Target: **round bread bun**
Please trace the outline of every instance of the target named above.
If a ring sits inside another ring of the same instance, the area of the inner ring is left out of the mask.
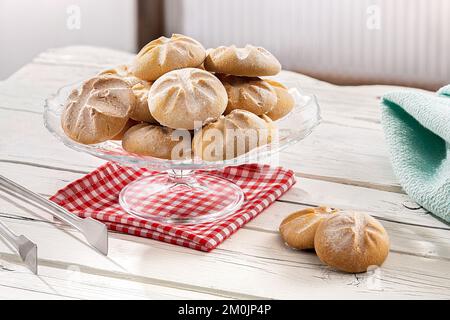
[[[223,85],[215,76],[208,72],[197,68],[186,68],[169,72],[155,81],[150,90],[148,97],[148,103],[152,116],[161,124],[168,127],[176,129],[186,129],[190,130],[194,129],[196,122],[203,124],[207,120],[215,120],[224,112],[227,104],[227,94]]]
[[[97,75],[102,76],[104,75],[109,76],[115,76],[121,78],[126,81],[132,86],[136,84],[141,82],[145,82],[145,80],[140,79],[135,76],[132,74],[128,65],[118,65],[118,66],[108,69],[102,71]]]
[[[227,75],[219,75],[218,77],[222,82],[226,90],[228,97],[228,103],[225,112],[226,115],[233,110],[240,109],[246,110],[260,116],[270,111],[277,103],[277,96],[274,88],[265,81],[256,77],[251,78],[247,77],[242,77]]]
[[[385,260],[389,252],[389,238],[385,229],[377,220],[365,213],[347,212],[343,212],[323,221],[318,227],[315,236],[314,243],[316,252],[321,261],[330,266],[342,271],[354,273],[366,272],[370,266],[380,266]]]
[[[139,121],[157,124],[157,122],[150,113],[148,105],[148,93],[152,84],[153,83],[138,78],[132,74],[127,65],[121,65],[114,68],[102,71],[99,75],[111,75],[119,77],[128,82],[130,85],[136,98],[135,100],[136,102],[130,114],[130,118],[134,120]]]
[[[318,207],[316,208],[309,208],[295,212],[286,217],[281,223],[279,227],[279,231],[285,243],[289,246],[296,249],[314,249],[314,238],[318,227],[321,222],[329,218],[338,212],[337,210],[326,207]]]
[[[141,49],[131,66],[132,73],[139,78],[149,81],[154,81],[166,73],[173,70],[191,67],[197,67],[201,65],[205,59],[206,53],[204,47],[197,41],[189,37],[179,34],[173,34],[171,38],[161,37],[149,43]]]
[[[295,103],[294,99],[290,93],[289,93],[287,88],[282,84],[276,81],[266,79],[265,81],[274,88],[277,97],[277,101],[275,105],[266,115],[274,121],[282,118],[292,111],[294,107]]]
[[[85,144],[93,144],[102,142],[111,139],[121,132],[128,120],[133,106],[135,103],[135,97],[128,83],[121,78],[109,76],[97,76],[84,82],[79,90],[74,90],[69,96],[61,117],[61,124],[66,135],[75,141]]]
[[[222,116],[216,121],[208,124],[194,134],[192,145],[192,149],[195,156],[207,161],[217,161],[231,159],[246,153],[252,149],[268,143],[269,130],[265,121],[259,117],[252,113],[244,110],[235,110],[226,116]]]
[[[152,85],[150,82],[142,82],[135,84],[132,88],[133,92],[136,97],[136,103],[130,115],[133,120],[145,122],[155,124],[159,124],[154,118],[150,112],[148,104],[148,96],[150,89]]]
[[[206,70],[214,72],[239,76],[255,77],[262,76],[269,76],[278,74],[281,70],[281,65],[277,59],[268,51],[265,48],[248,45],[243,48],[238,48],[234,45],[229,47],[223,46],[209,50],[204,63]]]
[[[189,131],[185,131],[187,139],[186,140],[180,139],[178,133],[174,133],[174,129],[151,124],[141,123],[130,128],[123,137],[122,142],[123,149],[131,153],[143,156],[150,156],[163,159],[185,159],[190,156],[190,145],[191,139]],[[182,153],[174,152],[178,150],[182,150]]]

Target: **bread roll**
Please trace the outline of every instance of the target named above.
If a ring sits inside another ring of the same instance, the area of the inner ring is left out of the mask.
[[[186,68],[169,72],[155,81],[150,90],[148,98],[148,104],[152,115],[159,123],[165,126],[176,129],[186,129],[190,130],[194,129],[196,121],[202,124],[207,120],[216,120],[224,111],[227,104],[227,94],[222,84],[215,76],[208,72],[197,68]]]
[[[225,114],[227,114],[236,109],[243,109],[258,115],[264,114],[270,111],[277,103],[277,96],[275,90],[265,81],[256,77],[251,78],[234,76],[220,75],[218,77],[222,82],[227,92],[228,98],[228,102]]]
[[[190,134],[188,131],[182,132],[187,135],[182,140],[179,134],[172,129],[156,125],[141,123],[130,128],[125,134],[122,140],[122,145],[123,149],[131,153],[165,159],[184,159],[190,157],[190,146],[191,140]],[[174,153],[178,150],[182,150],[185,152],[179,153]]]
[[[154,118],[150,112],[148,104],[148,95],[151,87],[151,83],[147,82],[136,83],[132,88],[133,92],[136,98],[136,103],[130,115],[133,120],[145,122],[155,124],[159,124]]]
[[[318,227],[322,221],[331,217],[339,211],[326,207],[319,207],[317,208],[310,208],[295,212],[286,217],[280,224],[279,231],[286,244],[291,247],[297,249],[314,249],[314,238]]]
[[[67,100],[66,105],[61,117],[61,124],[64,131],[71,139],[84,144],[90,144],[99,143],[113,138],[123,129],[127,122],[133,106],[135,103],[135,97],[128,83],[120,78],[109,76],[97,76],[84,82],[81,88],[72,92]]]
[[[229,47],[222,46],[214,49],[209,50],[204,63],[206,70],[214,72],[239,76],[255,77],[262,76],[269,76],[278,74],[281,69],[281,65],[277,59],[268,51],[265,48],[248,45],[244,48],[238,48],[234,45]]]
[[[322,222],[317,229],[314,242],[316,252],[321,261],[339,270],[352,273],[366,272],[369,266],[380,266],[385,260],[389,251],[389,238],[387,232],[379,222],[367,214],[363,213],[345,212],[334,216]]]
[[[143,80],[138,78],[132,74],[130,70],[128,65],[118,65],[118,66],[108,69],[104,70],[99,73],[99,76],[107,75],[108,76],[115,76],[121,78],[126,81],[132,86],[143,81],[145,80]]]
[[[265,81],[274,88],[277,97],[277,101],[275,105],[266,115],[274,121],[282,118],[292,111],[295,103],[294,99],[290,93],[289,93],[287,88],[282,84],[276,81],[272,80],[266,80]]]
[[[131,67],[132,73],[139,78],[149,81],[154,81],[166,73],[177,69],[200,66],[203,62],[206,55],[204,47],[198,41],[186,36],[178,34],[173,34],[171,38],[161,37],[152,41],[143,48],[138,54]]]
[[[110,69],[102,71],[99,75],[113,75],[121,78],[128,82],[130,85],[136,98],[135,100],[136,102],[134,106],[130,115],[130,118],[134,120],[139,121],[157,124],[157,122],[150,113],[148,105],[148,93],[151,86],[151,82],[146,81],[136,77],[132,74],[127,65],[120,65],[120,66]]]
[[[266,122],[264,120],[252,113],[244,110],[235,110],[225,116],[221,116],[218,120],[203,127],[200,131],[196,132],[193,139],[192,148],[194,155],[208,161],[217,161],[234,158],[238,156],[246,153],[252,149],[265,144],[268,142],[268,131]]]

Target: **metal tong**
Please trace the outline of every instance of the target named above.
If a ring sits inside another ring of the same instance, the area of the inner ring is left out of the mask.
[[[18,253],[20,257],[26,266],[35,274],[37,274],[37,245],[24,236],[22,235],[18,236],[13,232],[0,220],[0,235],[12,245]]]
[[[85,237],[89,244],[106,256],[108,252],[108,234],[106,225],[90,217],[83,219],[72,214],[62,207],[14,182],[0,175],[0,190],[13,196],[20,200],[30,203],[39,208],[44,210],[59,219],[80,231]]]

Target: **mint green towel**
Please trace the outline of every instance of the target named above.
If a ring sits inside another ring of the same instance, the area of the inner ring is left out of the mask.
[[[382,122],[386,140],[388,145],[394,170],[403,188],[410,197],[427,210],[450,223],[450,84],[433,94],[428,94],[413,90],[388,93],[383,97],[382,108]]]

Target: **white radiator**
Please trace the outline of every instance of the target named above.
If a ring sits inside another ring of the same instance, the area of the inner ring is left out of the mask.
[[[199,40],[207,47],[212,47],[227,44],[245,45],[247,43],[264,46],[271,51],[279,58],[285,69],[301,72],[342,84],[385,83],[400,84],[435,89],[444,84],[450,83],[450,0],[240,0],[165,0],[166,30],[168,34],[175,32],[187,34]]]

